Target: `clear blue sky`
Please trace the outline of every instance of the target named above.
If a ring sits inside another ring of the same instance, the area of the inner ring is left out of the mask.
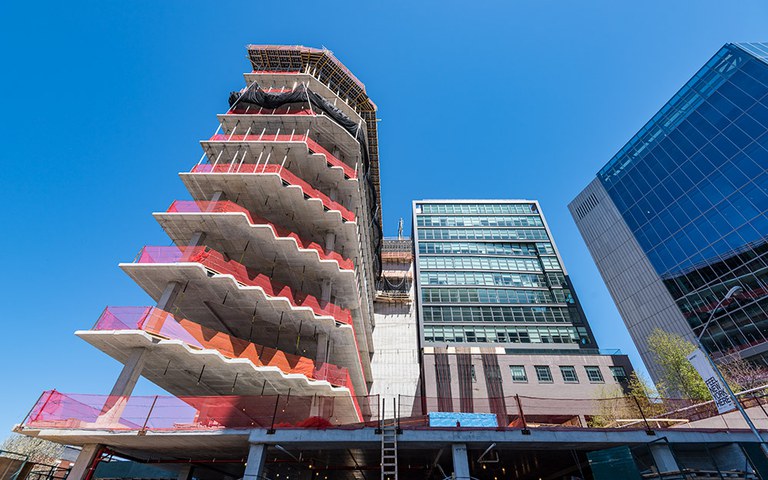
[[[412,198],[539,198],[601,347],[620,348],[640,364],[635,349],[566,207],[601,167],[725,41],[768,41],[768,6],[761,2],[610,1],[398,2],[166,2],[5,2],[0,22],[3,147],[0,186],[5,205],[0,214],[5,270],[1,278],[3,340],[0,355],[4,382],[0,392],[0,438],[23,417],[42,391],[53,387],[65,392],[107,394],[120,368],[117,363],[71,334],[91,326],[106,305],[147,305],[151,300],[116,267],[119,261],[130,261],[143,244],[170,244],[150,214],[164,209],[175,199],[189,198],[176,174],[190,168],[202,154],[197,141],[215,132],[215,114],[225,111],[228,91],[243,87],[242,73],[249,69],[244,46],[249,43],[301,44],[329,48],[362,80],[379,108],[384,233],[395,234],[398,217],[408,218]],[[155,391],[146,381],[137,388],[139,393]]]

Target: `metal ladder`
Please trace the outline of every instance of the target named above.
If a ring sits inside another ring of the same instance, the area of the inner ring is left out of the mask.
[[[388,420],[384,419],[381,420],[381,480],[398,480],[397,444],[398,430],[398,423],[396,418]],[[384,403],[382,400],[382,419],[383,417]],[[396,408],[392,414],[397,415]]]

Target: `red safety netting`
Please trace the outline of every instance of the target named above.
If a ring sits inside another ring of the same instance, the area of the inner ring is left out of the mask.
[[[327,381],[333,385],[347,387],[354,395],[354,392],[347,369],[326,362],[317,368],[313,360],[298,355],[288,354],[280,350],[249,342],[230,335],[207,328],[185,319],[177,319],[170,313],[154,307],[107,307],[92,330],[142,330],[169,339],[180,340],[192,346],[203,349],[214,349],[227,358],[244,358],[250,360],[254,365],[276,367],[285,373],[301,374],[311,379]]]
[[[211,137],[209,141],[258,142],[301,142],[306,144],[310,153],[324,155],[328,166],[342,168],[346,177],[352,179],[357,178],[357,171],[345,163],[332,154],[325,148],[314,140],[306,133],[291,134],[278,134],[242,135],[216,134]]]
[[[341,323],[352,324],[351,312],[332,303],[319,300],[315,297],[278,282],[267,276],[243,265],[233,260],[226,260],[223,255],[207,247],[201,246],[180,248],[171,246],[165,247],[147,246],[142,249],[137,258],[136,263],[167,263],[190,262],[199,263],[215,273],[232,275],[241,285],[260,287],[268,296],[285,298],[294,306],[311,308],[317,316],[330,316]]]
[[[249,223],[253,225],[265,225],[270,227],[276,237],[293,238],[298,244],[300,248],[313,250],[317,251],[321,259],[326,260],[334,260],[339,264],[340,268],[351,270],[354,266],[352,260],[346,258],[334,251],[325,249],[317,243],[302,239],[299,235],[253,214],[243,207],[230,201],[183,201],[177,200],[168,208],[167,212],[193,213],[204,212],[233,212],[244,213],[248,219]]]
[[[303,397],[287,395],[259,396],[133,396],[129,397],[81,394],[66,394],[53,390],[43,393],[22,423],[23,428],[38,429],[68,429],[142,431],[191,431],[225,429],[282,428],[360,428],[374,423],[366,424],[358,411],[350,410],[350,397]],[[366,411],[366,421],[377,418],[377,398]],[[373,397],[362,397],[366,402]]]

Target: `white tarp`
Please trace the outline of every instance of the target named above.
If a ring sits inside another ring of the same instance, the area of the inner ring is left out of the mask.
[[[722,414],[737,409],[725,386],[718,377],[709,361],[703,352],[698,348],[686,357],[697,371],[706,385],[713,399],[719,413]]]

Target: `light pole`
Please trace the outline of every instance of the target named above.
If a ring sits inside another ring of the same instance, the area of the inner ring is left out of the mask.
[[[734,393],[726,381],[721,372],[711,357],[701,341],[701,338],[714,317],[716,313],[724,302],[729,299],[742,290],[741,286],[733,286],[726,294],[716,305],[705,324],[704,324],[700,333],[697,337],[697,342],[700,349],[708,361],[736,407],[741,414],[754,435],[757,437],[763,450],[768,454],[768,450],[761,435],[751,420]]]

